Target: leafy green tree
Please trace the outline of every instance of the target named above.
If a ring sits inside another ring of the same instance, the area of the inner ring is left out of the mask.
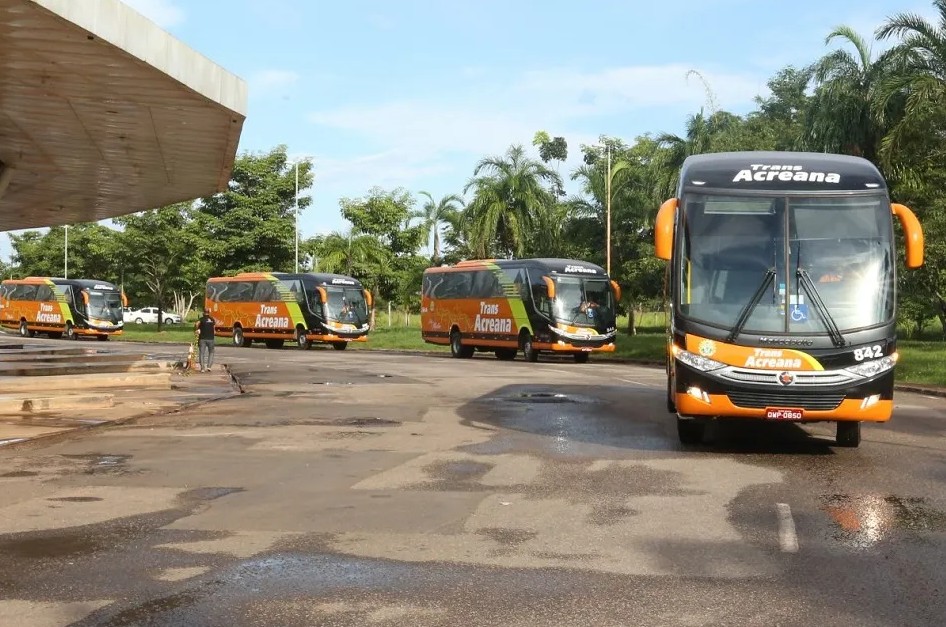
[[[184,274],[183,269],[194,254],[193,241],[185,235],[190,214],[190,203],[179,203],[165,207],[116,218],[115,222],[123,228],[120,240],[118,261],[124,269],[125,277],[136,277],[144,283],[153,303],[159,309],[158,324],[159,332],[163,323],[163,312],[169,303],[173,291],[184,284]]]
[[[353,236],[367,236],[377,242],[379,252],[366,261],[358,276],[372,289],[376,302],[379,298],[396,301],[403,283],[409,280],[411,269],[419,263],[428,263],[417,255],[427,231],[423,225],[408,226],[416,203],[410,193],[400,187],[389,192],[374,186],[365,197],[356,199],[344,198],[340,201],[341,213],[353,226]]]
[[[467,206],[464,217],[474,251],[477,256],[484,257],[496,253],[502,257],[523,256],[543,219],[555,206],[555,196],[552,190],[562,187],[561,178],[544,164],[527,157],[521,145],[514,145],[502,156],[490,156],[479,161],[474,170],[474,176],[463,191],[473,191],[473,199]]]
[[[286,147],[281,145],[265,153],[240,155],[235,162],[228,191],[199,200],[196,208],[194,228],[205,236],[199,253],[206,258],[213,274],[231,274],[241,271],[263,270],[278,271],[293,271],[295,266],[295,166],[288,162]],[[313,178],[311,161],[304,160],[299,163],[299,189],[303,190],[311,186]],[[300,213],[310,205],[311,197],[302,196],[298,203]]]
[[[113,262],[116,243],[116,234],[112,229],[97,223],[83,223],[68,226],[68,276],[75,278],[87,278],[119,282],[120,268]],[[12,260],[15,273],[19,276],[63,276],[66,272],[66,226],[54,226],[44,233],[34,230],[26,231],[20,234],[10,234],[13,251]]]

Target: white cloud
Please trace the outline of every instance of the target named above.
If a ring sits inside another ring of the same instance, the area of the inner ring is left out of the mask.
[[[184,22],[186,15],[185,11],[172,0],[122,0],[128,5],[163,28],[169,28],[175,26]]]
[[[588,121],[615,115],[630,115],[642,108],[673,107],[682,111],[695,110],[705,103],[706,93],[696,78],[687,79],[688,65],[674,65],[615,68],[592,72],[563,69],[525,73],[513,86],[497,92],[480,89],[439,101],[431,97],[413,100],[402,99],[374,105],[355,105],[314,112],[308,118],[315,124],[353,134],[371,143],[380,152],[394,151],[407,163],[425,163],[440,156],[461,153],[479,156],[503,152],[512,141],[530,145],[534,132],[543,128],[566,137],[570,146],[596,141],[597,136],[589,136],[580,130]],[[758,78],[702,69],[701,73],[711,86],[721,107],[730,107],[750,104],[762,83]]]

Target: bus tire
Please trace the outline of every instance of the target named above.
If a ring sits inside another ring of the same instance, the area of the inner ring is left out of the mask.
[[[838,421],[836,431],[836,446],[843,447],[855,448],[859,446],[861,439],[861,424],[857,421]]]
[[[243,330],[241,326],[236,326],[233,330],[232,338],[234,346],[241,347],[249,347],[252,343],[252,339],[245,338]]]
[[[25,320],[21,320],[19,327],[19,333],[21,337],[32,337],[33,333],[29,330],[27,322]]]
[[[76,333],[74,325],[70,322],[67,322],[64,337],[68,340],[78,340],[78,334]]]
[[[296,329],[296,338],[297,348],[301,350],[309,350],[311,347],[311,343],[306,336],[306,330],[301,327]]]
[[[668,413],[675,414],[676,410],[674,394],[674,384],[672,376],[668,376],[667,381],[666,406]]]
[[[698,445],[702,443],[705,429],[705,425],[699,421],[691,419],[685,419],[678,416],[677,421],[678,438],[683,445]]]
[[[573,357],[575,362],[581,364],[589,362],[589,353],[583,352],[575,353]]]
[[[529,362],[537,362],[538,358],[538,351],[535,350],[533,346],[533,339],[528,330],[524,330],[520,336],[520,347],[523,353],[524,359]]]
[[[348,342],[333,342],[332,345],[335,350],[343,350],[347,349],[348,345]]]

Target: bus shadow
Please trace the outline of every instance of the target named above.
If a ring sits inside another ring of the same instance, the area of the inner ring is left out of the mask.
[[[794,455],[834,455],[835,437],[819,433],[824,428],[816,429],[795,423],[766,422],[758,420],[727,419],[713,421],[707,424],[703,443],[697,446],[686,448],[729,454],[771,454]]]
[[[681,445],[678,438],[675,417],[666,411],[663,391],[651,388],[602,385],[508,384],[457,408],[462,424],[476,428],[492,428],[496,434],[486,442],[470,446],[470,453],[493,454],[520,452],[537,452],[557,456],[599,456],[604,448],[647,451],[688,452],[708,452],[737,454],[831,455],[833,440],[811,434],[801,427],[790,423],[761,423],[749,421],[719,421],[708,425],[704,443],[696,446]]]

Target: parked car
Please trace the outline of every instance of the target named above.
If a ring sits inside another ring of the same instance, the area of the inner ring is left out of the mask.
[[[123,319],[125,323],[129,323],[144,324],[144,323],[155,324],[158,322],[158,307],[145,307],[137,310],[127,308],[123,310]],[[178,314],[168,311],[163,311],[162,314],[164,324],[182,324],[182,317]]]

